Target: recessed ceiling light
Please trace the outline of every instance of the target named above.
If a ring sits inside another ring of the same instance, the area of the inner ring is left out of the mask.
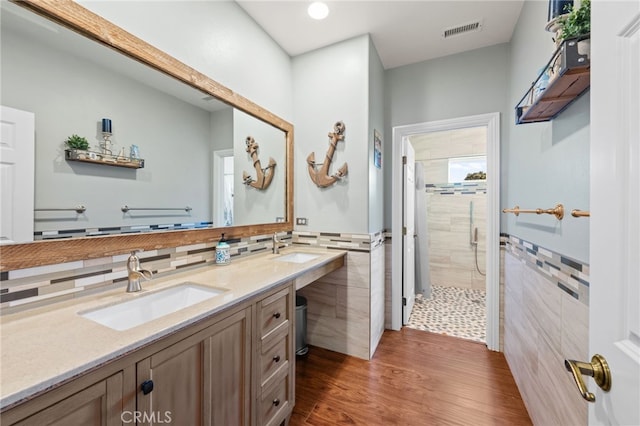
[[[321,20],[327,17],[329,13],[329,9],[327,5],[323,2],[314,2],[309,5],[308,9],[308,13],[310,17],[317,20]]]

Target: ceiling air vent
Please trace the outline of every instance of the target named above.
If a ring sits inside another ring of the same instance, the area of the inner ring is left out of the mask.
[[[482,28],[482,20],[477,20],[473,22],[444,29],[442,33],[442,37],[446,39],[447,38],[471,32],[479,32]]]

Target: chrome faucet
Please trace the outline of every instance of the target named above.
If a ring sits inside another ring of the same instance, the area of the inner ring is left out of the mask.
[[[272,249],[272,253],[275,254],[279,254],[279,250],[282,246],[286,247],[288,245],[287,244],[280,240],[279,240],[276,232],[274,232],[272,239],[272,245],[273,243]]]
[[[126,292],[137,292],[142,290],[140,279],[143,278],[146,280],[150,280],[152,276],[152,272],[145,269],[141,269],[140,265],[140,261],[136,254],[141,250],[133,250],[131,254],[127,261],[128,279],[128,284]]]

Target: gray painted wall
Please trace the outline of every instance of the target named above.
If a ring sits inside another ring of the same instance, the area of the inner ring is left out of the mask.
[[[289,57],[234,1],[152,1],[79,1],[82,5],[210,77],[234,91],[287,120],[291,122],[293,114],[291,61]]]
[[[573,218],[568,213],[573,208],[589,210],[589,159],[590,100],[588,91],[552,122],[518,125],[514,125],[514,107],[538,75],[538,70],[546,64],[555,49],[550,33],[545,31],[547,6],[545,2],[527,1],[524,5],[510,45],[511,60],[509,70],[510,79],[508,127],[503,142],[503,167],[502,207],[518,205],[524,208],[549,208],[562,202],[567,210],[564,220],[558,222],[553,216],[521,215],[517,218],[513,215],[503,217],[503,231],[565,255],[585,262],[589,262],[589,220],[585,218]]]
[[[501,112],[502,154],[504,158],[506,124],[513,118],[513,111],[507,103],[509,86],[509,44],[500,44],[484,48],[388,70],[385,75],[386,133],[385,155],[389,166],[392,153],[392,128],[396,126],[495,112]],[[391,206],[392,182],[391,167],[385,167],[385,204],[384,221],[386,229],[391,229]]]
[[[385,164],[389,165],[390,158],[383,156],[381,168],[376,168],[373,161],[374,151],[374,131],[377,131],[382,139],[383,149],[385,144],[389,144],[390,141],[384,139],[384,68],[373,43],[370,38],[369,43],[369,94],[368,98],[369,106],[369,134],[368,139],[369,153],[368,157],[369,171],[369,221],[368,223],[369,233],[375,233],[381,231],[384,227],[384,172]]]
[[[368,233],[369,179],[369,168],[372,163],[369,154],[369,136],[371,131],[369,124],[369,35],[357,37],[293,58],[295,125],[295,216],[309,218],[308,226],[296,226],[295,230],[304,231]],[[330,176],[346,161],[349,169],[347,178],[327,188],[318,188],[311,180],[307,168],[306,157],[314,151],[317,163],[322,163],[329,146],[328,132],[333,132],[333,124],[341,120],[346,124],[345,141],[338,143],[330,170]]]
[[[256,119],[241,111],[234,109],[233,119],[234,133],[234,223],[238,224],[259,223],[272,223],[277,221],[277,217],[284,217],[286,213],[285,206],[285,169],[286,141],[284,133],[280,130]],[[255,180],[257,175],[250,155],[246,151],[246,136],[252,136],[259,145],[258,152],[261,168],[268,166],[270,156],[275,160],[277,166],[273,170],[273,178],[268,188],[260,190],[244,184],[242,177],[244,171]]]

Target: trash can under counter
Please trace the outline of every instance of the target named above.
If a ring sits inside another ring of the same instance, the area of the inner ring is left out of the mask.
[[[296,316],[295,320],[296,348],[296,355],[305,355],[308,351],[308,347],[306,341],[307,317],[307,301],[305,297],[296,295]]]

